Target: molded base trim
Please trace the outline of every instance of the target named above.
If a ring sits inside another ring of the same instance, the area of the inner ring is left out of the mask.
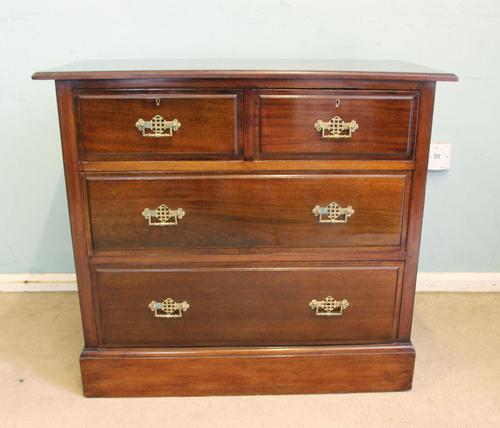
[[[413,345],[409,344],[367,346],[324,346],[265,348],[219,348],[149,349],[83,350],[80,359],[84,392],[87,397],[181,396],[278,394],[294,394],[391,391],[407,390],[411,388],[415,357]]]

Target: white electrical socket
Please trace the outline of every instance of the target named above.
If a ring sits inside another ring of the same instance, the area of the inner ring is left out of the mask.
[[[451,143],[431,143],[430,148],[429,157],[428,170],[446,170],[450,169],[451,155]]]

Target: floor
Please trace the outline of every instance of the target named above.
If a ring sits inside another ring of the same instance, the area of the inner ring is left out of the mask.
[[[82,344],[77,296],[74,292],[63,293],[0,293],[0,427],[7,427],[211,427],[351,427],[500,427],[500,293],[420,293],[417,297],[413,338],[417,351],[417,358],[413,391],[394,393],[235,397],[110,399],[86,399],[81,396],[78,359]]]

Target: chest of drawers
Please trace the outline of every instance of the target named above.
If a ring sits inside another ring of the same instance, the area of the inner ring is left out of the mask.
[[[410,335],[435,87],[437,80],[456,80],[455,76],[404,63],[383,62],[291,61],[219,62],[167,61],[146,63],[86,62],[52,71],[36,73],[34,79],[55,79],[85,346],[80,361],[85,396],[127,396],[310,393],[405,390],[411,387],[415,355]]]

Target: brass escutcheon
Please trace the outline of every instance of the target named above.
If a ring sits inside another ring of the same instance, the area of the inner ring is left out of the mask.
[[[163,302],[159,302],[153,301],[149,304],[149,308],[154,312],[154,316],[160,318],[178,318],[182,317],[182,312],[189,310],[189,304],[185,301],[178,303],[170,298],[166,298]]]
[[[350,205],[343,209],[337,202],[332,202],[328,205],[323,207],[319,205],[317,205],[313,208],[312,212],[315,216],[319,217],[318,222],[321,223],[346,223],[349,217],[355,213],[354,209]]]
[[[349,303],[347,299],[344,299],[340,301],[335,300],[332,296],[328,296],[320,301],[313,299],[309,304],[310,308],[315,310],[315,316],[342,316],[344,310],[349,307]]]
[[[353,133],[359,128],[358,123],[354,120],[347,122],[343,121],[341,117],[336,116],[326,122],[321,120],[317,120],[314,126],[317,131],[321,133],[321,137],[327,139],[344,139],[351,138]],[[339,99],[337,107],[340,105]]]
[[[183,208],[173,209],[169,208],[166,204],[161,204],[158,208],[154,209],[146,208],[143,210],[142,215],[148,222],[149,226],[174,226],[178,224],[178,220],[182,219],[186,213]]]
[[[151,120],[147,121],[143,119],[138,119],[135,125],[138,130],[142,132],[142,136],[147,137],[172,137],[174,132],[178,130],[182,126],[178,119],[174,119],[170,121],[165,120],[161,115],[157,114]],[[157,103],[158,105],[159,100],[158,98]]]

